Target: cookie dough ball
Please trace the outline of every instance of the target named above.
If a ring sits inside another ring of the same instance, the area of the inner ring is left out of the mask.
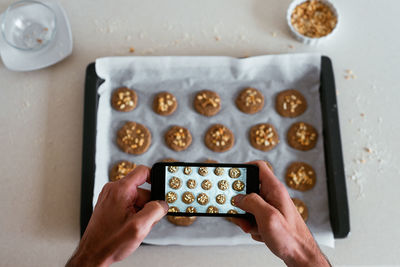
[[[217,114],[220,111],[221,107],[221,100],[219,95],[215,92],[208,90],[202,90],[196,94],[194,101],[194,108],[195,108],[197,112],[205,116],[213,116]]]
[[[126,87],[122,87],[117,89],[112,93],[111,104],[114,109],[121,112],[127,112],[132,110],[136,108],[137,102],[137,95],[134,90],[132,90]]]
[[[229,150],[233,147],[234,143],[234,136],[231,130],[225,126],[221,124],[213,124],[207,131],[205,135],[205,145],[211,150],[217,152],[224,152]]]
[[[170,215],[166,217],[169,222],[178,226],[189,226],[193,224],[196,221],[197,217],[195,216],[186,217],[188,216],[172,216]]]
[[[230,211],[229,209],[227,213],[230,214],[238,214],[238,212],[236,210],[232,209],[230,209]]]
[[[154,97],[153,104],[153,109],[157,114],[165,116],[170,115],[176,110],[178,104],[176,99],[174,95],[168,92],[160,92]]]
[[[192,168],[188,166],[184,167],[183,173],[186,175],[190,175],[192,172]]]
[[[218,194],[216,197],[216,201],[217,203],[223,205],[221,204],[225,204],[226,200],[226,196],[223,194]]]
[[[302,162],[293,162],[287,169],[285,178],[286,182],[286,183],[290,188],[301,191],[306,191],[311,189],[315,186],[316,180],[316,174],[314,170],[309,164]]]
[[[207,179],[205,180],[201,183],[201,187],[205,190],[210,190],[212,188],[212,184],[210,180]]]
[[[177,166],[168,166],[168,172],[172,173],[176,173],[178,171],[179,167]]]
[[[274,126],[270,124],[266,123],[262,123],[252,126],[249,133],[249,137],[251,145],[255,148],[262,151],[268,151],[274,148],[279,142],[279,137],[277,132]]]
[[[167,193],[165,199],[167,203],[174,203],[177,199],[177,194],[174,192],[171,191]]]
[[[137,155],[142,154],[146,152],[150,146],[151,142],[151,134],[149,130],[143,125],[139,123],[129,121],[125,123],[117,132],[117,144],[121,150],[127,153]]]
[[[201,176],[206,176],[208,173],[208,168],[206,167],[199,167],[198,172]]]
[[[220,180],[218,183],[218,188],[223,191],[227,190],[229,188],[229,184],[227,180]]]
[[[133,171],[136,166],[136,164],[128,161],[121,161],[117,163],[111,168],[109,175],[110,181],[115,181],[119,180],[123,178],[132,171]]]
[[[214,170],[214,174],[218,176],[222,176],[224,173],[224,169],[221,167],[216,167]]]
[[[217,207],[213,206],[209,206],[206,211],[206,213],[219,213],[219,211]]]
[[[299,116],[305,112],[307,108],[307,102],[305,98],[299,91],[291,89],[287,90],[286,90],[279,93],[276,98],[276,102],[275,106],[278,113],[282,116],[291,118]]]
[[[181,179],[177,177],[174,177],[170,178],[170,179],[168,183],[170,188],[175,189],[179,189],[181,187],[182,183]]]
[[[240,177],[241,173],[241,171],[237,168],[231,168],[229,171],[229,177],[233,178],[237,178]]]
[[[197,202],[201,205],[205,205],[209,202],[209,198],[205,193],[201,193],[197,195]]]
[[[186,212],[189,213],[197,213],[197,211],[195,207],[190,206],[186,208]]]
[[[243,182],[239,180],[235,180],[237,181],[233,182],[232,187],[235,191],[241,191],[243,190],[245,186]]]
[[[236,104],[239,109],[240,110],[245,113],[252,114],[256,113],[262,110],[262,109],[264,105],[264,97],[262,93],[258,90],[254,88],[244,88],[240,93],[236,99]]]
[[[297,210],[305,222],[308,218],[308,209],[304,202],[297,198],[292,198],[292,200]]]
[[[290,146],[294,148],[299,150],[306,151],[311,149],[314,148],[317,142],[318,138],[318,134],[316,129],[311,125],[304,122],[299,122],[292,124],[287,134],[287,139]]]
[[[197,183],[196,182],[194,179],[190,179],[188,180],[187,181],[187,186],[189,189],[193,189],[196,188]]]
[[[188,192],[184,192],[186,193],[183,193],[182,197],[182,201],[186,204],[190,204],[194,202],[195,198],[196,197],[192,194],[194,193]]]
[[[165,134],[165,141],[168,147],[173,150],[177,151],[181,151],[187,149],[190,145],[192,141],[192,137],[191,134],[188,129],[185,128],[180,126],[172,126]]]

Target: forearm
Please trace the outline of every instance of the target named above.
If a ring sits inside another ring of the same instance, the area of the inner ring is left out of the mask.
[[[303,244],[298,247],[291,256],[284,259],[285,264],[289,267],[303,267],[320,266],[324,266],[329,267],[331,265],[328,260],[325,256],[321,251],[315,242],[313,241],[311,245],[307,244]]]

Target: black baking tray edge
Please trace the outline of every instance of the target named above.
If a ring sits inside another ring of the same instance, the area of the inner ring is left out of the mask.
[[[320,94],[323,123],[323,130],[328,193],[331,225],[335,238],[345,238],[350,232],[349,212],[343,160],[340,131],[336,96],[336,92],[333,69],[330,57],[322,56],[321,65],[321,79]],[[83,235],[92,213],[93,209],[92,203],[93,199],[93,195],[95,168],[95,158],[97,107],[99,98],[97,91],[103,80],[96,75],[94,62],[87,66],[86,73],[84,105],[83,138],[82,166],[81,189],[81,212],[80,216],[81,236]]]

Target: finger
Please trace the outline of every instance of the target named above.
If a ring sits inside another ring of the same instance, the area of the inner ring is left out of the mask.
[[[150,170],[147,166],[141,165],[137,167],[125,177],[119,181],[124,184],[124,186],[128,189],[136,189],[138,185],[139,186],[145,183],[148,178],[150,174]]]
[[[256,241],[260,242],[264,242],[263,237],[262,239],[261,235],[255,234],[251,234],[252,239],[254,239]]]
[[[246,219],[233,217],[228,219],[230,220],[230,221],[238,226],[246,233],[256,233],[258,232],[257,227],[255,224]]]
[[[166,202],[165,201],[161,201],[157,200],[159,201],[151,201],[145,204],[143,208],[133,216],[134,223],[142,228],[144,232],[145,237],[151,229],[151,227],[167,214],[168,210],[168,206]]]
[[[144,205],[151,200],[151,192],[148,190],[140,188],[137,188],[137,196],[134,204],[136,207],[143,208]]]
[[[256,217],[256,220],[259,219],[264,216],[268,216],[270,214],[277,211],[276,210],[276,209],[265,201],[261,196],[255,193],[250,193],[252,194],[244,195],[240,194],[235,196],[233,200],[235,205],[236,206],[241,209],[252,214]]]
[[[293,212],[291,200],[289,195],[284,185],[278,180],[270,169],[264,161],[256,161],[250,163],[255,164],[259,167],[259,177],[261,186],[260,191],[260,195],[269,203],[281,212],[287,218],[291,216]]]

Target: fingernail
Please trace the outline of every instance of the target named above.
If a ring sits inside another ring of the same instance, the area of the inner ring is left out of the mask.
[[[233,199],[234,204],[236,204],[240,202],[243,198],[245,195],[241,194],[237,194],[239,195],[236,195]]]
[[[166,212],[168,211],[169,207],[166,201],[160,200],[158,200],[158,203],[163,207]]]

